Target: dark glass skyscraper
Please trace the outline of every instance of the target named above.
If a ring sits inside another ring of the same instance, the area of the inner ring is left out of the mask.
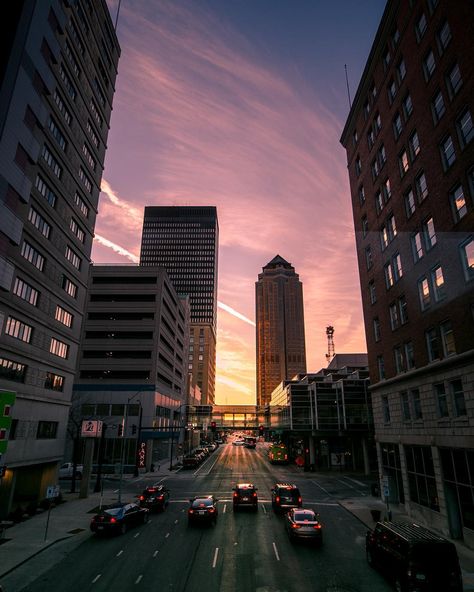
[[[280,382],[291,378],[297,374],[306,372],[306,365],[303,298],[302,284],[293,266],[278,255],[264,267],[256,283],[256,346],[257,368],[257,405],[264,405],[270,402],[271,393]]]
[[[198,385],[201,390],[203,404],[213,404],[215,395],[216,336],[217,302],[218,228],[217,209],[212,206],[151,206],[145,208],[140,259],[140,265],[164,266],[178,294],[186,294],[190,296],[191,322],[190,347],[188,368],[192,376],[192,383]]]
[[[86,294],[90,257],[120,49],[105,0],[62,2],[50,0],[30,0],[2,4],[0,11],[0,33],[2,40],[0,67],[0,387],[16,393],[7,451],[2,460],[9,468],[0,485],[0,518],[16,508],[17,500],[27,499],[34,503],[45,497],[47,484],[56,483],[58,462],[62,461]]]

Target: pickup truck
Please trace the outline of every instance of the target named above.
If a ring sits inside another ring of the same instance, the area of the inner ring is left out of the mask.
[[[68,462],[61,465],[59,469],[58,477],[61,479],[71,479],[73,475],[73,463]],[[77,479],[81,479],[83,471],[83,465],[78,464],[76,467],[76,475],[75,475]]]

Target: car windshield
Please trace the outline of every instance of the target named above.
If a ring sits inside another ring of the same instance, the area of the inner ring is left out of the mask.
[[[437,543],[429,544],[423,543],[413,547],[410,555],[413,562],[420,566],[430,566],[431,570],[437,565],[455,565],[458,563],[457,554],[454,546],[449,543]]]
[[[312,512],[297,512],[295,513],[294,514],[294,520],[298,522],[310,521],[315,521],[316,517],[314,513]]]
[[[192,507],[194,508],[207,507],[211,507],[212,505],[212,499],[205,498],[203,499],[197,499],[192,502]]]
[[[116,516],[121,513],[122,513],[123,509],[124,508],[120,507],[118,508],[109,508],[105,510],[104,509],[104,513],[112,516]]]
[[[252,487],[237,487],[236,490],[239,494],[244,495],[251,494],[256,490]]]
[[[284,489],[280,491],[280,496],[282,500],[287,501],[297,501],[299,496],[299,491],[294,489],[290,490],[288,490]]]

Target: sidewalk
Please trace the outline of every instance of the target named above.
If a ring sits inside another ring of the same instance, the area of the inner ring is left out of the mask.
[[[339,504],[352,514],[368,528],[373,529],[375,525],[371,512],[373,510],[380,510],[382,521],[387,519],[387,509],[386,505],[382,500],[372,497],[358,497],[344,500],[338,500]],[[464,592],[470,591],[474,591],[474,550],[467,547],[460,541],[453,541],[456,546],[463,574]],[[391,505],[392,521],[412,522],[410,518],[404,511],[403,506]]]
[[[75,538],[78,545],[90,535],[89,523],[93,515],[92,510],[100,505],[101,493],[90,492],[88,498],[79,498],[80,481],[76,485],[77,492],[73,494],[68,492],[69,484],[62,488],[62,494],[65,501],[52,509],[50,513],[47,535],[45,540],[48,512],[44,511],[6,529],[3,535],[3,543],[0,539],[0,581],[5,576],[21,565],[50,547],[63,541]],[[134,496],[139,493],[141,480],[145,477],[151,477],[157,481],[174,473],[169,471],[169,462],[164,462],[151,473],[142,473],[136,478],[130,475],[124,475],[124,483],[137,482],[137,493],[122,493],[122,500],[126,502],[135,501]],[[118,480],[107,482],[107,489],[103,491],[102,505],[106,505],[117,501]],[[96,481],[91,478],[91,489]]]

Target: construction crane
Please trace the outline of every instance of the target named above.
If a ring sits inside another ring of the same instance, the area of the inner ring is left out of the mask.
[[[328,364],[329,364],[334,357],[335,355],[335,349],[333,337],[334,333],[334,327],[332,326],[327,326],[326,328],[326,332],[328,343],[328,352],[326,353],[326,357]]]

